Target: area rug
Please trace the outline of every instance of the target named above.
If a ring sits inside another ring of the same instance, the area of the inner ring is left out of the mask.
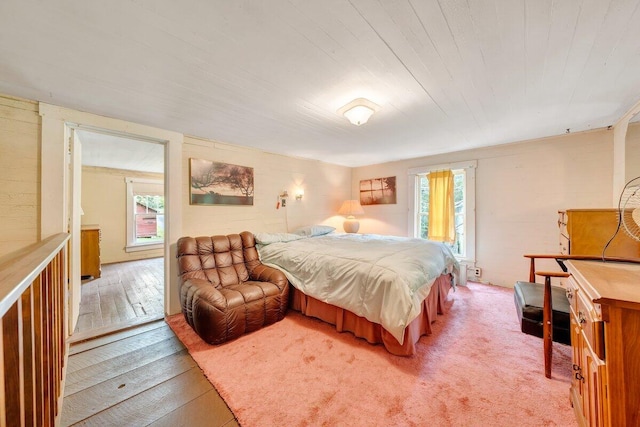
[[[168,317],[168,322],[243,426],[468,426],[577,426],[569,398],[571,351],[568,346],[554,344],[552,380],[544,376],[542,340],[520,332],[511,289],[471,283],[450,293],[447,314],[437,317],[432,335],[421,338],[417,346],[417,354],[411,357],[400,357],[389,354],[382,346],[369,344],[349,333],[338,333],[330,325],[291,311],[282,321],[219,346],[212,346],[203,342],[188,325],[181,314]]]

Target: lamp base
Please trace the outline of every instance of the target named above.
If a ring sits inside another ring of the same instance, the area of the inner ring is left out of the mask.
[[[357,233],[360,225],[358,221],[354,219],[348,219],[344,221],[343,226],[345,232],[348,233]]]

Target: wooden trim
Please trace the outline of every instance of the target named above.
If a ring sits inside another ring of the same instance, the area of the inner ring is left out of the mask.
[[[164,314],[159,313],[141,317],[137,317],[128,321],[113,325],[109,325],[80,332],[77,332],[68,338],[67,343],[70,344],[74,344],[112,334],[116,332],[137,327],[141,325],[163,319],[165,318]]]

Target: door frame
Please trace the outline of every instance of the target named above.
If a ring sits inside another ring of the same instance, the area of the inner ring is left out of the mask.
[[[137,138],[159,142],[165,144],[165,246],[164,250],[165,266],[165,315],[179,312],[177,263],[175,259],[176,243],[182,232],[182,156],[183,134],[152,127],[78,111],[40,102],[38,107],[41,118],[41,200],[40,240],[60,232],[69,232],[70,206],[69,194],[73,192],[75,183],[69,172],[70,153],[69,138],[72,128],[97,130],[130,138]],[[69,289],[67,295],[68,335],[72,335],[77,319],[69,306],[72,291],[81,284],[80,278],[70,274]],[[79,271],[77,256],[69,259],[69,272]]]
[[[75,329],[75,325],[79,315],[81,296],[81,207],[80,203],[81,197],[82,144],[77,136],[74,126],[68,129],[69,173],[69,186],[67,192],[69,212],[68,227],[71,236],[69,242],[68,259],[69,257],[69,289],[67,303],[67,309],[69,316],[69,325]]]

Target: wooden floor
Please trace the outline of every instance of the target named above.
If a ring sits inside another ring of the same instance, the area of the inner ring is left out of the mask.
[[[237,421],[225,403],[166,323],[162,320],[91,340],[74,344],[70,347],[65,384],[61,425],[132,426],[180,426],[199,427],[238,426]]]
[[[153,258],[143,260],[101,265],[101,278],[82,281],[81,290],[81,297],[79,317],[72,339],[73,341],[82,340],[92,336],[97,336],[117,330],[159,319],[164,318],[164,258]]]

